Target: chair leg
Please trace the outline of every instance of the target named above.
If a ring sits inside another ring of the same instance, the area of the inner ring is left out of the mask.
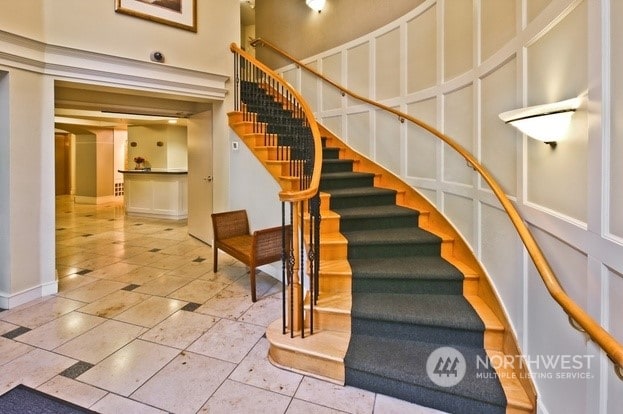
[[[218,262],[218,248],[214,246],[213,247],[213,270],[215,274],[217,272]]]
[[[250,285],[252,302],[256,302],[257,301],[256,292],[256,269],[254,266],[250,267]]]

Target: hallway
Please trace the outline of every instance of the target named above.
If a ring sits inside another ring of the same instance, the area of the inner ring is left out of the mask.
[[[219,273],[212,272],[212,248],[187,235],[186,222],[124,216],[122,204],[75,205],[68,195],[56,198],[56,256],[60,293],[0,313],[0,394],[21,383],[102,413],[156,413],[163,412],[258,413],[436,413],[431,410],[358,389],[341,386],[276,368],[266,358],[268,345],[264,335],[266,326],[281,316],[280,282],[265,274],[257,274],[258,303],[251,303],[248,277],[242,264],[226,256],[219,260]]]

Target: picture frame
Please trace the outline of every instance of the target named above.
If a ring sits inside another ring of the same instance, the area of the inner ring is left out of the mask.
[[[115,0],[115,12],[124,14],[140,18],[194,32],[197,33],[197,15],[196,11],[197,5],[197,0]]]

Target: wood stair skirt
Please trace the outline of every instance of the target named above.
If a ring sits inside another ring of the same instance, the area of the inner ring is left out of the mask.
[[[340,384],[345,382],[345,359],[351,337],[351,291],[353,287],[352,269],[348,259],[348,240],[341,231],[341,216],[330,208],[331,196],[326,192],[321,192],[320,290],[319,301],[314,307],[314,334],[302,337],[282,334],[282,323],[279,319],[269,326],[266,333],[270,344],[269,357],[272,363],[282,368],[328,380]],[[334,151],[340,161],[331,161],[339,171],[341,163],[350,163],[351,171],[368,175],[373,179],[374,187],[392,190],[397,208],[405,207],[419,212],[419,228],[441,237],[441,256],[463,274],[462,293],[484,325],[484,347],[488,356],[499,360],[505,355],[521,355],[510,325],[485,272],[467,245],[452,226],[438,210],[416,191],[393,174],[351,149],[329,131],[319,125],[327,147]],[[536,411],[536,392],[524,365],[517,362],[514,367],[495,368],[506,399],[506,412],[528,413]],[[256,136],[250,122],[244,121],[240,112],[231,112],[229,116],[230,126],[242,139],[260,161],[283,187],[294,180],[286,175],[276,157],[276,151]],[[309,306],[305,316],[309,324]]]

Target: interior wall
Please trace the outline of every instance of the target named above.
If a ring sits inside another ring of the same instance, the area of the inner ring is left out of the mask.
[[[623,29],[623,7],[617,0],[508,0],[428,0],[396,20],[368,34],[304,58],[304,62],[335,81],[416,117],[447,134],[475,155],[496,178],[524,217],[561,283],[572,298],[623,343],[623,323],[620,318],[623,295],[623,221],[619,213],[623,207],[623,162],[619,161],[623,140],[623,84],[618,75],[623,69],[623,53],[617,45]],[[570,326],[563,311],[551,298],[503,210],[485,183],[448,147],[412,125],[393,120],[344,96],[330,87],[315,84],[297,66],[285,65],[278,71],[310,98],[318,119],[356,149],[394,171],[444,211],[482,261],[510,319],[524,355],[535,358],[551,355],[576,355],[595,362],[585,366],[587,378],[533,377],[538,390],[539,412],[618,413],[623,393],[623,384],[613,373],[612,364],[580,333]],[[572,128],[555,149],[526,137],[500,120],[497,114],[519,107],[567,99],[581,96],[583,104],[573,117]],[[289,51],[289,36],[284,31],[277,44]]]
[[[425,0],[327,0],[325,7],[320,14],[306,6],[303,0],[292,1],[274,0],[256,0],[255,14],[256,18],[256,36],[277,43],[291,55],[300,59],[324,51],[352,40],[372,31],[390,22],[421,4]],[[259,59],[270,67],[274,68],[283,65],[285,61],[260,47],[256,52]],[[295,34],[283,38],[282,33]]]
[[[128,164],[129,168],[133,168],[134,164],[134,158],[138,156],[143,157],[146,161],[145,166],[153,168],[164,169],[187,169],[187,138],[185,126],[169,125],[151,125],[147,126],[128,126]],[[162,145],[158,146],[159,141]]]

